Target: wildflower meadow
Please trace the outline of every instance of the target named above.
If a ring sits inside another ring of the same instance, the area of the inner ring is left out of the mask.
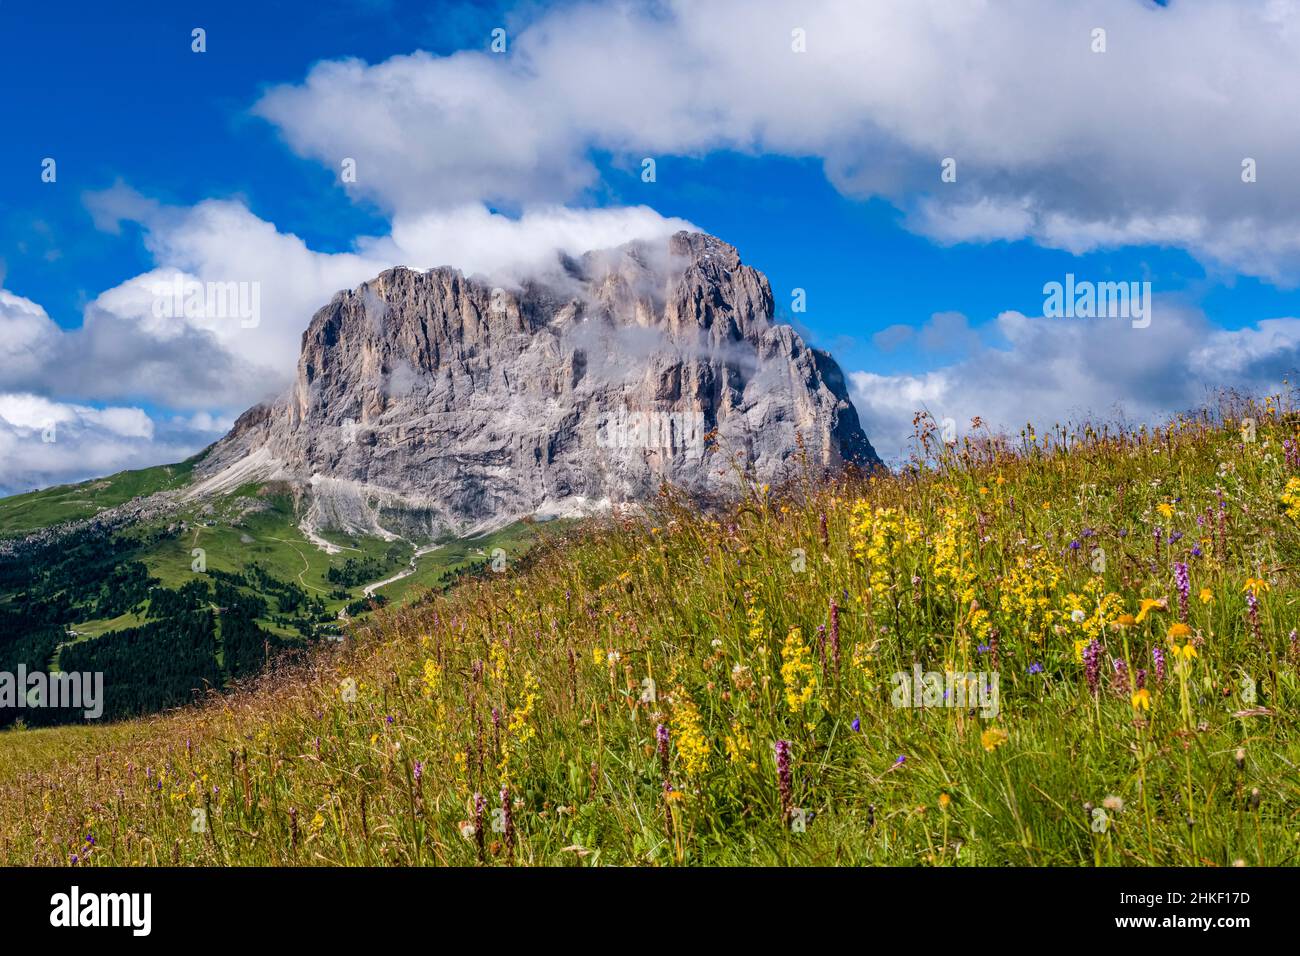
[[[895,473],[829,474],[805,461],[800,478],[780,488],[753,487],[728,507],[706,511],[666,490],[646,515],[588,520],[544,539],[500,574],[485,569],[407,608],[379,612],[338,644],[194,706],[138,721],[9,732],[0,743],[0,859],[9,864],[142,865],[841,865],[1266,866],[1300,861],[1300,763],[1297,577],[1300,561],[1300,422],[1281,398],[1185,416],[1153,430],[1085,426],[942,443],[931,419],[917,417],[917,456]]]

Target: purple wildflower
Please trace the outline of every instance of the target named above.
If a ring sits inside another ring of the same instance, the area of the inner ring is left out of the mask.
[[[514,834],[513,808],[509,790],[503,787],[500,792],[500,805],[502,813],[503,839],[508,857],[513,856]]]
[[[660,761],[662,775],[666,781],[669,777],[670,772],[669,753],[669,731],[666,725],[660,723],[656,729],[656,735],[657,749]]]
[[[790,743],[785,740],[777,740],[775,744],[775,751],[778,779],[778,784],[782,810],[782,820],[789,820],[793,810],[793,793]]]
[[[478,854],[481,863],[486,861],[485,834],[486,800],[481,793],[475,792],[474,797],[474,831]]]
[[[1187,623],[1188,616],[1190,593],[1190,579],[1188,565],[1184,562],[1176,562],[1174,566],[1175,580],[1178,595],[1179,621]]]
[[[1101,650],[1101,645],[1094,639],[1083,649],[1083,657],[1085,665],[1085,674],[1090,694],[1096,695],[1098,691],[1098,686]]]
[[[1113,670],[1111,684],[1113,692],[1122,696],[1127,696],[1130,691],[1130,687],[1127,664],[1123,659],[1115,658],[1112,662]]]

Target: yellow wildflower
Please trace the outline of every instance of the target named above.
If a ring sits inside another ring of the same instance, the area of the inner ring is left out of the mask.
[[[1145,598],[1141,600],[1139,612],[1136,618],[1136,623],[1140,623],[1146,619],[1150,612],[1155,611],[1163,611],[1167,609],[1167,602],[1165,598],[1157,599],[1153,599]]]
[[[986,751],[992,752],[1005,743],[1008,739],[1008,733],[1004,730],[1000,728],[991,728],[981,733],[981,743]]]
[[[438,693],[441,685],[442,669],[434,660],[426,660],[421,678],[422,690],[425,697],[432,697]]]
[[[1285,512],[1288,517],[1300,521],[1300,477],[1293,477],[1288,480],[1280,500],[1285,506]]]
[[[799,713],[812,699],[816,683],[810,650],[803,641],[801,629],[797,627],[791,627],[781,651],[782,661],[780,672],[784,684],[787,707],[791,713]]]
[[[733,721],[732,728],[732,733],[726,736],[724,743],[728,760],[734,763],[741,763],[748,754],[749,750],[749,743],[739,723]]]
[[[706,768],[709,752],[709,745],[703,731],[701,718],[698,710],[689,699],[684,699],[674,710],[671,722],[674,738],[687,773],[694,776]]]

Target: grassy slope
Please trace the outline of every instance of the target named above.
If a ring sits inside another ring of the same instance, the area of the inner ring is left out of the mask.
[[[330,555],[301,533],[291,496],[284,489],[252,483],[223,496],[186,505],[158,520],[159,525],[186,524],[183,533],[157,539],[147,524],[121,530],[119,560],[141,561],[164,588],[178,588],[196,577],[196,550],[200,550],[208,570],[239,572],[256,563],[279,580],[293,581],[323,602],[329,615],[336,619],[342,609],[364,597],[364,583],[342,591],[326,577],[331,568],[340,568],[350,558],[376,557],[388,569],[378,577],[383,580],[407,568],[415,552],[414,545],[365,536],[325,535],[340,550]],[[0,537],[21,535],[42,527],[84,518],[137,497],[183,487],[191,478],[198,455],[182,463],[120,473],[104,478],[0,499]],[[446,587],[446,580],[500,546],[513,556],[528,548],[537,535],[537,526],[523,522],[474,539],[452,539],[416,559],[415,572],[376,590],[394,606],[417,599],[429,589]],[[70,643],[94,639],[114,631],[150,623],[142,614],[128,613],[111,618],[76,621]],[[271,619],[278,609],[273,601],[259,625],[289,642],[302,643],[303,637],[295,628]],[[47,666],[59,669],[60,652],[56,650]],[[401,552],[395,564],[389,564],[390,550]],[[0,594],[0,602],[8,601],[13,595]]]
[[[323,599],[332,613],[362,596],[362,587],[351,588],[347,601],[330,596],[335,589],[325,577],[331,567],[341,567],[349,557],[383,557],[390,544],[379,538],[333,534],[325,536],[342,550],[329,555],[302,535],[288,494],[265,494],[258,485],[249,485],[213,502],[209,511],[207,500],[166,519],[166,523],[185,520],[189,529],[181,536],[155,543],[123,557],[142,561],[165,587],[176,588],[193,578],[194,549],[202,548],[208,568],[234,573],[257,561],[276,578],[293,581]],[[182,487],[189,481],[197,457],[178,464],[123,472],[101,479],[0,498],[0,536],[18,535],[65,521],[81,519],[141,495]],[[523,522],[476,539],[454,539],[418,559],[416,572],[378,591],[397,605],[413,599],[430,587],[439,587],[442,574],[454,573],[500,546],[513,555],[528,547],[536,528]],[[144,622],[130,614],[113,619],[78,622],[74,627],[82,639]],[[406,545],[406,555],[390,572],[401,570],[415,547]],[[241,514],[251,501],[267,506],[262,510]]]
[[[926,476],[806,488],[803,497],[760,494],[715,521],[669,506],[654,525],[604,523],[542,546],[542,554],[417,606],[378,616],[346,646],[322,653],[306,672],[288,673],[210,706],[121,725],[18,732],[0,738],[0,804],[17,810],[0,820],[3,861],[63,863],[95,834],[91,864],[218,863],[549,863],[1270,864],[1299,862],[1300,761],[1295,600],[1300,533],[1279,502],[1293,473],[1280,444],[1294,429],[1268,421],[1251,444],[1222,429],[1192,424],[1137,441],[1098,440],[976,461]],[[893,707],[890,675],[920,662],[924,668],[998,671],[1001,713],[988,719],[962,709]],[[1189,636],[1180,635],[1175,561],[1190,565]],[[788,804],[807,828],[791,827],[772,745],[789,744]],[[1075,648],[1093,639],[1103,658],[1095,694]],[[838,610],[840,659],[818,633],[835,601]],[[503,786],[512,815],[513,839],[491,826]],[[472,836],[475,791],[485,794],[483,850]],[[1143,674],[1146,697],[1113,670],[1112,658]],[[194,807],[207,810],[208,830],[191,831]],[[1167,602],[1135,620],[1143,599]],[[1155,648],[1166,654],[1164,679],[1156,678]],[[1255,621],[1244,594],[1259,594]],[[1198,651],[1175,663],[1175,647]],[[657,753],[656,726],[669,742]]]
[[[133,498],[183,486],[188,483],[196,457],[181,463],[123,472],[103,478],[0,498],[0,536],[14,536],[62,522],[89,517],[106,508],[122,504]]]

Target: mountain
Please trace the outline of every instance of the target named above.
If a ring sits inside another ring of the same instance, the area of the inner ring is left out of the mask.
[[[636,243],[571,259],[523,282],[499,287],[449,269],[391,269],[356,290],[341,292],[313,317],[303,337],[296,384],[279,400],[249,409],[221,441],[185,462],[0,499],[0,672],[54,668],[102,673],[112,719],[163,710],[258,672],[272,659],[343,635],[380,605],[411,602],[472,575],[493,577],[515,567],[524,553],[569,535],[568,522],[542,520],[649,501],[665,482],[703,499],[731,497],[748,482],[766,483],[855,463],[869,468],[878,462],[848,399],[842,373],[828,354],[808,348],[791,327],[774,323],[771,287],[731,246],[706,235],[681,233],[659,243]],[[0,724],[80,722],[81,714],[52,710],[28,715],[0,714]]]
[[[303,337],[295,385],[283,398],[251,408],[195,466],[191,497],[202,497],[259,481],[287,482],[299,497],[305,529],[429,539],[500,526],[525,516],[575,514],[650,498],[666,482],[702,496],[725,492],[747,479],[774,484],[803,468],[801,454],[816,468],[879,464],[849,399],[842,372],[828,353],[809,348],[792,327],[775,323],[772,291],[764,275],[743,263],[735,248],[710,235],[681,232],[662,242],[637,242],[560,261],[548,273],[502,288],[447,267],[420,272],[398,267],[334,298],[313,317]]]

